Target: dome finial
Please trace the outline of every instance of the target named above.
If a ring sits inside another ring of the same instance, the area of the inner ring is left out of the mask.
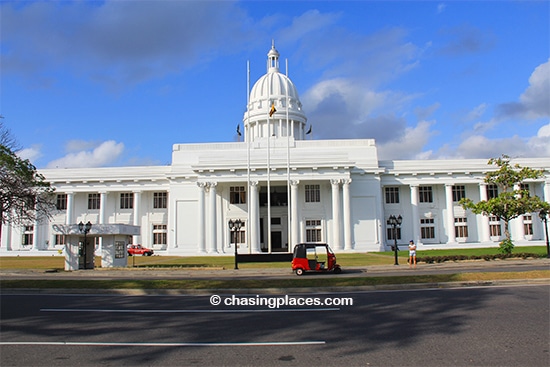
[[[275,49],[274,40],[272,40],[272,47],[268,53],[268,57],[267,64],[268,62],[267,68],[267,72],[269,73],[274,72],[278,72],[279,70],[279,52]]]

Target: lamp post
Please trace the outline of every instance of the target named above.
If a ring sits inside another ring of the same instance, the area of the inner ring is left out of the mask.
[[[393,246],[395,261],[394,265],[399,265],[398,260],[398,256],[397,235],[397,227],[401,225],[402,221],[402,216],[400,215],[397,217],[391,214],[387,221],[387,224],[392,226],[392,230],[394,241],[394,246]]]
[[[234,263],[235,261],[234,269],[238,271],[238,257],[237,259],[238,253],[237,247],[238,237],[238,233],[239,233],[243,223],[240,219],[235,219],[237,220],[229,220],[229,229],[231,233],[232,231],[234,238]]]
[[[547,258],[550,258],[550,247],[548,229],[548,213],[545,209],[541,209],[539,212],[539,216],[542,222],[544,222],[545,232],[546,245],[547,253]]]
[[[84,255],[84,269],[88,268],[87,267],[87,262],[86,264],[87,258],[87,248],[86,250],[87,244],[87,235],[90,231],[92,227],[92,224],[89,220],[85,225],[81,220],[78,226],[79,232],[84,234],[83,257]]]

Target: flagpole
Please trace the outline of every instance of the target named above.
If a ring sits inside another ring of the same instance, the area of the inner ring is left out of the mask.
[[[287,216],[288,220],[287,227],[287,251],[291,252],[292,246],[291,239],[291,235],[290,231],[292,218],[291,217],[291,202],[292,198],[290,196],[290,141],[289,118],[289,106],[290,108],[289,94],[288,61],[288,59],[285,59],[286,77],[287,77],[286,82],[286,121],[287,143]]]
[[[249,60],[247,60],[247,94],[246,125],[244,129],[244,138],[246,142],[247,146],[247,222],[245,227],[247,235],[247,242],[249,249],[249,254],[253,253],[252,252],[251,230],[252,226],[250,222],[251,217],[250,213],[251,209],[251,205],[250,203],[251,199],[250,174],[250,130],[249,117],[250,95],[250,69]]]

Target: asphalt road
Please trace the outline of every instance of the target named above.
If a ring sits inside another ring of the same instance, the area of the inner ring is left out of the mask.
[[[6,366],[243,366],[484,366],[550,366],[549,350],[550,336],[550,287],[545,284],[524,286],[453,288],[440,289],[294,294],[285,295],[215,294],[169,296],[161,295],[137,296],[97,294],[1,294],[0,366]],[[286,302],[291,304],[275,306],[273,302]]]

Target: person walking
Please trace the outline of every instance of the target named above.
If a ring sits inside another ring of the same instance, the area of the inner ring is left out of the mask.
[[[416,268],[417,259],[416,258],[416,246],[413,240],[412,239],[409,243],[409,267],[411,268],[413,265],[413,260],[414,262],[414,268]]]

